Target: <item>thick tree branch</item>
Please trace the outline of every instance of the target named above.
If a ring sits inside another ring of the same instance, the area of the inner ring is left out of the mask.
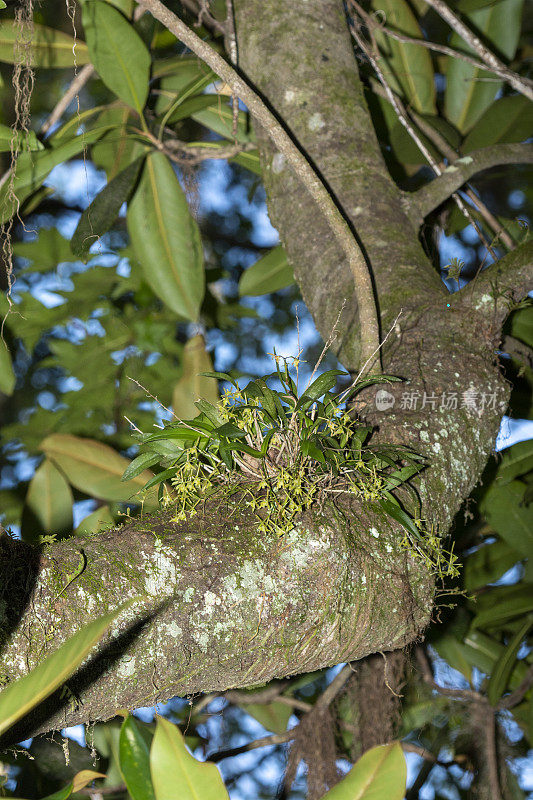
[[[438,177],[409,196],[408,201],[413,219],[423,219],[432,211],[448,199],[460,187],[478,173],[496,166],[508,164],[533,164],[533,145],[529,144],[515,143],[517,144],[498,144],[471,152],[466,156],[459,158],[446,168]]]
[[[461,290],[450,298],[451,307],[459,309],[473,309],[487,320],[490,318],[495,330],[499,330],[504,320],[515,304],[523,299],[533,288],[533,240],[527,240],[495,263],[489,266]]]
[[[305,155],[280,122],[249,83],[215,51],[192,31],[172,12],[158,0],[136,0],[140,6],[146,9],[172,33],[206,63],[230,86],[246,105],[253,116],[264,126],[273,142],[286,159],[317,204],[320,211],[328,221],[331,231],[347,257],[353,277],[358,306],[361,347],[361,360],[372,365],[379,361],[379,325],[371,276],[362,251],[350,227],[324,183]]]
[[[5,610],[0,621],[3,682],[18,679],[81,627],[89,614],[92,618],[131,598],[138,598],[130,612],[125,612],[93,658],[67,684],[75,703],[62,702],[57,694],[38,709],[25,728],[14,731],[12,737],[18,741],[38,731],[114,716],[118,708],[147,706],[174,696],[250,685],[359,658],[377,650],[398,648],[415,638],[426,625],[431,612],[433,583],[423,562],[414,560],[399,545],[401,535],[394,523],[349,499],[303,515],[293,531],[281,538],[257,533],[255,517],[230,503],[207,506],[185,526],[173,523],[169,514],[135,520],[125,526],[82,542],[87,567],[72,583],[65,578],[79,561],[79,540],[66,540],[46,549],[38,560],[28,558],[34,551],[4,535],[0,540],[0,608]]]
[[[504,73],[509,84],[517,91],[533,101],[533,88],[529,83],[525,83],[518,75],[511,70],[498,58],[494,55],[474,33],[450,8],[444,0],[425,0],[425,2],[435,10],[449,25],[472,49],[478,56],[483,61],[490,67],[499,72],[499,74]]]

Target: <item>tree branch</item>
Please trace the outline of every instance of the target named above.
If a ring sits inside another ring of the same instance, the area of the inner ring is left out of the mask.
[[[515,303],[521,301],[533,288],[533,239],[519,245],[512,251],[485,269],[465,287],[450,297],[450,304],[452,308],[463,309],[472,309],[488,318],[488,313],[492,315],[494,329],[498,330]]]
[[[521,78],[511,70],[498,58],[493,54],[473,32],[468,26],[463,23],[443,0],[425,0],[425,2],[435,10],[464,41],[477,53],[478,57],[490,67],[500,74],[504,73],[508,82],[514,89],[528,98],[533,101],[533,88],[523,82]]]
[[[321,179],[299,147],[249,83],[215,51],[192,31],[174,14],[158,0],[135,0],[146,9],[172,33],[208,65],[230,86],[246,105],[251,113],[264,127],[273,142],[286,159],[317,204],[321,212],[327,220],[331,230],[346,256],[352,273],[358,306],[361,347],[361,361],[376,364],[379,359],[379,324],[371,277],[367,263],[346,219]]]
[[[67,684],[77,703],[71,704],[55,695],[9,736],[16,742],[45,730],[113,716],[118,708],[152,705],[173,696],[243,687],[359,658],[374,651],[402,647],[424,628],[431,613],[433,582],[424,563],[413,560],[400,546],[401,534],[395,522],[387,523],[369,507],[349,498],[305,513],[283,538],[258,534],[256,517],[233,501],[208,504],[186,523],[174,524],[171,513],[147,516],[82,542],[87,568],[58,595],[80,559],[75,540],[64,540],[41,553],[4,535],[0,539],[0,599],[9,597],[10,603],[0,603],[12,615],[0,617],[0,644],[2,648],[2,681],[18,679],[82,627],[89,613],[92,618],[133,597],[137,603],[124,614],[90,661]],[[379,532],[379,545],[369,531]]]
[[[517,144],[497,144],[471,152],[466,156],[459,158],[446,168],[442,174],[429,183],[407,197],[408,203],[412,210],[413,215],[424,218],[432,211],[444,202],[466,182],[479,172],[499,165],[510,164],[528,164],[533,163],[533,146],[529,144],[515,143]]]

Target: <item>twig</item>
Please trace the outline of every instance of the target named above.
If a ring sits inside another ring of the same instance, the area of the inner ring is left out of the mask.
[[[71,103],[95,72],[94,66],[90,63],[84,66],[70,84],[61,98],[43,124],[40,129],[40,134],[45,135],[50,129],[54,125],[59,121]]]
[[[356,30],[355,25],[351,26],[352,34],[371,64],[386,93],[387,98],[392,105],[400,122],[425,158],[437,176],[443,175],[444,168],[434,159],[432,154],[418,134],[411,122],[403,104],[390,87],[378,63],[377,55],[379,52],[372,34],[372,25],[369,16],[355,0],[350,0],[351,5],[357,12],[360,18],[365,21],[372,39],[373,49],[367,45],[359,31]],[[496,261],[497,256],[493,251],[489,242],[487,242],[481,230],[472,216],[467,206],[457,192],[453,192],[451,196],[460,210],[473,226],[480,239]]]
[[[421,647],[416,647],[416,654],[418,662],[421,668],[422,676],[425,682],[441,694],[452,698],[469,701],[474,701],[488,706],[488,701],[485,696],[473,690],[462,690],[443,687],[436,683],[434,679],[432,670],[426,655]]]
[[[205,10],[200,8],[196,0],[180,0],[181,4],[192,14],[198,17],[200,11],[202,11],[201,18],[198,24],[202,24],[214,33],[225,34],[225,26]]]
[[[225,758],[229,758],[251,750],[273,745],[283,744],[295,738],[296,733],[296,729],[294,728],[281,734],[276,734],[258,739],[238,747],[225,750],[219,751],[207,756],[207,760],[216,763]]]
[[[509,82],[509,74],[515,75],[517,80],[521,80],[525,87],[533,87],[533,81],[525,77],[522,77],[508,68],[502,69],[495,66],[491,66],[449,46],[440,44],[419,38],[410,37],[395,31],[380,22],[378,18],[374,18],[374,26],[381,32],[394,39],[403,43],[417,45],[433,51],[447,55],[455,59],[462,60],[478,69],[492,72],[507,82]]]
[[[302,151],[250,84],[207,43],[202,40],[159,0],[135,0],[143,7],[148,10],[170,31],[220,76],[246,104],[250,112],[264,127],[274,144],[285,158],[319,207],[335,237],[345,254],[354,280],[354,292],[357,300],[361,341],[361,360],[366,361],[379,347],[379,324],[370,272],[360,247],[344,215],[339,209],[334,199]]]
[[[330,683],[314,705],[311,711],[315,711],[325,710],[335,698],[344,686],[349,677],[354,671],[351,664],[347,663]]]
[[[425,2],[435,10],[449,25],[477,54],[479,58],[495,71],[506,74],[506,79],[514,89],[528,98],[533,101],[533,88],[525,83],[518,75],[511,70],[498,58],[493,54],[473,32],[468,26],[464,24],[443,0],[425,0]]]

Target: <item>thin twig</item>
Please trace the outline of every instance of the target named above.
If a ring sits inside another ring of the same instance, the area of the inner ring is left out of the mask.
[[[469,701],[473,701],[487,705],[488,701],[485,696],[473,690],[466,690],[454,689],[440,686],[434,679],[432,670],[426,655],[421,647],[416,647],[416,657],[421,668],[422,676],[425,682],[442,695],[457,699]]]
[[[490,787],[490,795],[492,800],[502,800],[499,778],[497,749],[496,738],[496,718],[492,708],[487,707],[483,729],[485,738],[485,755],[487,760],[488,776]]]
[[[238,747],[225,750],[219,751],[207,756],[207,760],[216,763],[225,758],[229,758],[251,750],[263,747],[282,744],[290,741],[296,737],[296,729],[294,728],[281,734],[276,734],[258,739]]]
[[[437,162],[411,123],[409,116],[402,102],[394,93],[386,80],[378,62],[379,51],[372,33],[372,27],[371,18],[355,0],[350,0],[351,5],[356,11],[360,19],[365,22],[372,40],[372,48],[367,45],[360,32],[356,28],[355,24],[351,25],[352,34],[369,61],[385,91],[388,99],[392,105],[400,122],[425,158],[437,176],[443,175],[444,167]],[[454,192],[451,196],[460,210],[473,226],[481,241],[496,261],[497,257],[475,220],[470,213],[468,207],[458,193]]]
[[[410,37],[393,30],[380,22],[378,18],[374,16],[374,21],[376,29],[390,37],[404,43],[417,45],[438,53],[450,56],[454,59],[462,60],[478,69],[493,72],[508,83],[510,74],[514,75],[516,79],[522,81],[525,87],[533,87],[533,82],[526,77],[522,77],[508,68],[502,69],[495,66],[491,66],[449,46],[440,44],[419,38]]]
[[[294,141],[255,90],[243,77],[208,44],[191,30],[159,0],[135,0],[143,7],[148,10],[171,32],[219,75],[245,103],[250,112],[264,127],[274,144],[287,161],[319,207],[347,259],[354,281],[354,291],[358,306],[361,347],[361,360],[365,361],[377,350],[379,343],[379,324],[371,276],[364,256],[347,220],[305,154]]]
[[[425,0],[425,2],[435,10],[461,38],[465,41],[478,56],[485,63],[494,70],[506,74],[506,79],[514,89],[528,98],[533,101],[533,88],[525,83],[518,75],[511,70],[498,58],[484,44],[474,33],[451,9],[443,0]]]

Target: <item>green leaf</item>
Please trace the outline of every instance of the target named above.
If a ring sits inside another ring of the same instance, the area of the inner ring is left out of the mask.
[[[294,275],[292,269],[288,263],[285,251],[282,245],[278,245],[259,259],[250,267],[244,271],[239,282],[239,296],[258,296],[277,291],[294,283]]]
[[[137,456],[129,465],[124,472],[122,477],[122,481],[126,481],[130,480],[138,475],[147,468],[151,467],[160,462],[159,456],[149,452],[147,453],[143,453]]]
[[[56,269],[59,264],[65,262],[71,262],[73,258],[69,241],[55,228],[46,229],[41,227],[38,237],[31,241],[15,242],[13,246],[14,255],[30,260],[32,264],[23,271],[40,272]]]
[[[501,626],[513,619],[520,617],[533,611],[533,594],[531,585],[519,585],[515,587],[503,587],[503,592],[499,594],[493,590],[482,598],[485,606],[474,618],[472,622],[472,629],[479,628],[493,628]],[[481,607],[481,597],[477,604]]]
[[[147,157],[138,187],[128,207],[127,220],[131,241],[147,282],[158,297],[182,319],[197,321],[205,287],[205,278],[202,247],[197,224],[191,216],[185,196],[170,162],[162,153],[154,152]]]
[[[73,67],[75,62],[79,67],[91,61],[86,43],[76,38],[76,41],[70,36],[62,32],[34,22],[32,34],[31,47],[28,54],[25,53],[25,62],[28,66],[49,68],[60,67]],[[0,61],[14,63],[14,44],[21,37],[14,20],[8,19],[2,21],[0,29]],[[72,51],[75,44],[75,57]]]
[[[144,43],[133,27],[118,10],[102,0],[89,0],[83,4],[82,18],[92,62],[106,86],[127,104],[141,113],[148,97],[151,60],[149,52]]]
[[[98,618],[84,627],[44,660],[26,676],[8,685],[0,694],[0,735],[1,735],[59,687],[79,666],[118,615],[132,604],[133,600],[113,611]]]
[[[533,558],[533,504],[525,505],[523,501],[525,486],[521,481],[514,480],[502,486],[498,481],[491,485],[480,503],[480,509],[487,521],[508,545],[518,552],[526,557]]]
[[[340,375],[347,375],[346,371],[334,369],[327,371],[314,380],[312,384],[305,390],[305,396],[314,400],[316,400],[332,389],[337,383],[337,377]]]
[[[286,730],[292,711],[290,707],[278,701],[274,701],[267,704],[251,703],[239,705],[240,708],[253,717],[267,730],[279,734],[283,734]]]
[[[530,136],[533,125],[533,112],[530,100],[523,95],[519,94],[497,99],[488,107],[464,141],[461,148],[462,152],[466,153],[501,142],[510,143],[522,141]]]
[[[445,98],[445,115],[461,132],[466,133],[472,129],[493,101],[502,84],[491,72],[479,69],[458,58],[448,58],[447,63]],[[514,57],[520,36],[523,0],[502,0],[493,5],[464,13],[465,21],[485,42],[488,46],[492,46],[499,54],[510,60]],[[450,42],[450,46],[462,52],[476,56],[474,52],[457,33],[453,33]]]
[[[432,644],[435,648],[439,656],[445,660],[451,667],[459,672],[470,682],[472,679],[472,664],[466,657],[464,644],[458,640],[455,636],[445,634],[438,636]]]
[[[115,521],[111,513],[108,505],[102,505],[96,509],[81,521],[77,528],[75,529],[74,534],[79,537],[96,535],[102,531],[111,529],[115,525]]]
[[[135,186],[144,161],[144,156],[140,156],[108,183],[83,212],[71,240],[72,253],[80,258],[85,259],[89,252],[91,245],[96,241],[112,227],[122,206],[129,198]]]
[[[10,396],[13,392],[15,387],[16,379],[13,369],[9,350],[5,342],[0,337],[0,393]]]
[[[426,48],[410,43],[403,43],[376,30],[374,34],[381,54],[380,65],[386,79],[391,88],[401,94],[416,111],[425,114],[436,114],[434,75],[430,53]],[[406,0],[372,0],[372,7],[375,12],[384,16],[388,27],[413,38],[424,38],[419,25]]]
[[[172,125],[186,118],[191,117],[195,113],[214,106],[218,106],[219,102],[219,98],[215,95],[207,94],[198,94],[182,101],[170,115],[166,122],[167,125]]]
[[[510,335],[520,340],[533,349],[533,313],[531,307],[529,306],[518,310],[512,314],[510,321],[509,330]]]
[[[65,787],[42,799],[45,800],[66,800],[74,793],[78,792],[94,780],[98,778],[106,778],[105,774],[96,772],[92,770],[82,770],[76,774],[71,782]]]
[[[72,509],[73,503],[73,496],[69,485],[64,476],[51,461],[45,459],[36,471],[28,487],[22,519],[22,538],[26,541],[34,542],[41,533],[61,535],[72,531],[73,523]]]
[[[17,131],[15,134],[12,128],[4,124],[0,124],[0,152],[9,152],[13,142],[19,151],[34,150],[43,150],[44,146],[37,137],[36,133],[32,130],[28,131]]]
[[[533,470],[533,438],[513,445],[504,451],[502,459],[498,467],[497,478],[498,483],[508,483],[515,478],[522,476]]]
[[[206,350],[204,337],[199,333],[187,341],[183,351],[182,362],[182,374],[174,386],[172,397],[172,408],[177,417],[184,419],[193,418],[196,413],[195,401],[202,398],[215,406],[219,399],[217,382],[213,378],[219,373],[211,373],[212,365],[211,355]],[[223,380],[232,380],[229,376]]]
[[[150,777],[150,758],[149,749],[145,739],[140,732],[138,723],[130,714],[121,726],[119,746],[120,758],[120,769],[132,800],[154,800],[155,796]]]
[[[193,113],[192,118],[209,129],[229,140],[234,141],[233,132],[233,114],[232,107],[221,99],[218,107],[212,107]],[[242,144],[256,141],[249,122],[248,113],[239,110],[237,130],[237,141]]]
[[[323,464],[325,463],[325,458],[323,453],[312,441],[308,440],[304,440],[301,444],[301,449],[302,455],[307,456]]]
[[[75,137],[53,148],[34,152],[21,153],[17,160],[13,190],[20,203],[40,186],[49,173],[56,165],[64,162],[84,151],[86,147],[102,136],[109,129],[105,127],[99,127]],[[10,218],[17,209],[17,201],[11,198],[9,188],[9,180],[0,188],[0,224]]]
[[[498,540],[489,544],[483,545],[477,550],[467,556],[464,566],[464,586],[467,592],[473,591],[497,580],[508,570],[517,563],[521,556],[516,550],[510,547],[505,541]]]
[[[157,717],[157,725],[150,753],[150,768],[156,800],[190,800],[229,800],[229,796],[215,764],[198,762],[187,750],[181,733],[177,727],[163,717]]]
[[[53,462],[57,464],[73,486],[90,496],[109,501],[140,502],[139,498],[135,496],[153,474],[147,470],[128,482],[122,482],[121,477],[130,463],[110,447],[98,441],[65,434],[52,434],[42,441],[40,447]],[[145,505],[152,508],[158,504],[154,495],[145,497]]]
[[[524,621],[518,630],[508,644],[503,655],[496,663],[490,676],[487,691],[488,698],[491,704],[495,705],[501,697],[506,688],[513,669],[518,651],[523,640],[533,625],[533,618],[530,614]]]
[[[378,746],[367,751],[356,763],[347,775],[335,786],[323,796],[322,800],[403,800],[405,794],[407,773],[406,764],[400,742],[394,742],[389,744]]]

